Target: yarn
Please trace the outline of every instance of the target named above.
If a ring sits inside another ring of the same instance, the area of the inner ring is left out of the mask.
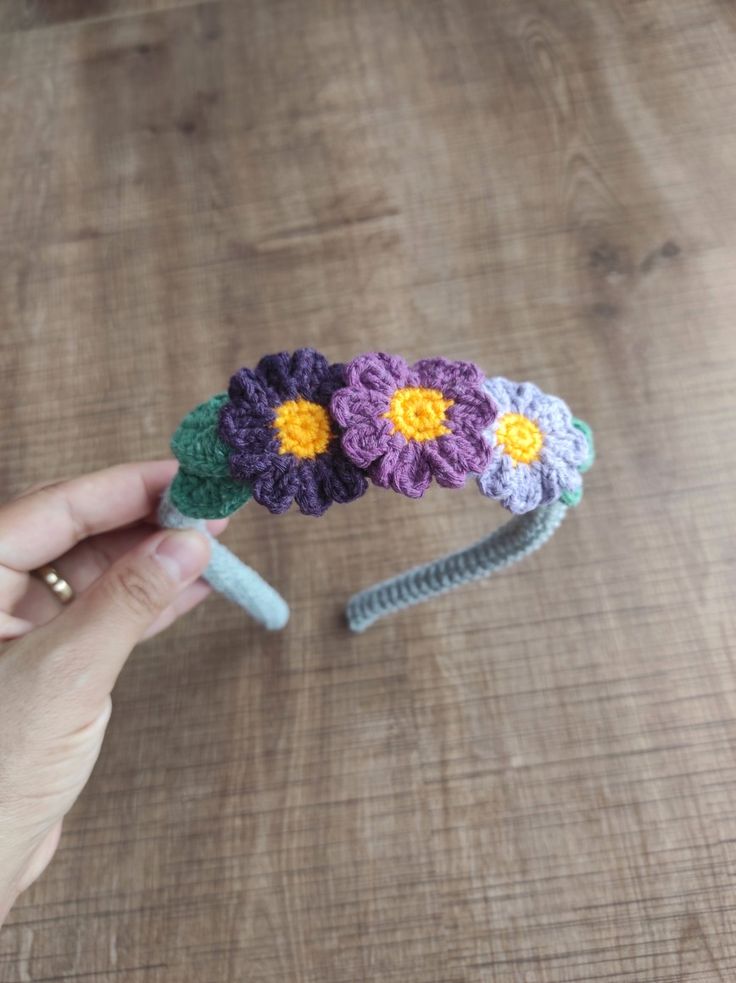
[[[366,491],[367,479],[415,499],[423,495],[433,480],[443,487],[458,488],[473,474],[483,495],[497,500],[515,514],[512,520],[475,545],[399,575],[356,594],[346,606],[349,628],[359,633],[380,618],[497,571],[538,549],[554,532],[567,512],[582,499],[582,474],[591,467],[596,453],[589,425],[575,418],[564,402],[529,383],[516,383],[499,376],[488,380],[474,363],[429,357],[410,365],[399,357],[377,352],[361,355],[346,365],[330,362],[311,348],[262,357],[255,369],[242,368],[232,376],[227,393],[221,393],[195,408],[179,425],[170,443],[181,467],[161,503],[160,520],[166,527],[195,527],[207,534],[204,520],[229,516],[252,497],[277,515],[296,504],[302,513],[319,517],[334,503],[352,502]],[[268,628],[281,628],[288,619],[288,605],[259,575],[212,538],[212,559],[203,577]]]
[[[251,498],[251,491],[249,487],[228,477],[222,478],[207,478],[189,473],[180,469],[170,487],[171,500],[182,513],[190,517],[200,519],[217,519],[229,516],[245,504]]]
[[[531,383],[515,383],[500,376],[485,381],[484,387],[498,409],[498,415],[485,436],[493,446],[493,454],[490,464],[479,477],[478,484],[483,494],[498,501],[515,514],[522,514],[565,497],[566,504],[577,504],[582,494],[581,466],[591,454],[586,434],[576,427],[569,407],[560,399],[544,392]]]
[[[389,409],[383,416],[393,424],[394,433],[399,433],[408,441],[422,442],[435,439],[452,431],[445,425],[447,411],[455,402],[451,399],[445,399],[439,390],[420,387],[404,387],[396,390],[392,397]]]
[[[457,488],[464,484],[469,474],[483,472],[491,461],[491,448],[483,432],[494,420],[495,410],[492,400],[482,389],[483,375],[478,367],[468,362],[454,362],[443,358],[425,359],[409,366],[403,359],[383,353],[370,353],[354,359],[346,368],[346,385],[333,395],[330,406],[333,416],[342,429],[342,446],[347,456],[356,466],[365,470],[374,483],[413,498],[421,498],[434,478],[442,487]]]
[[[228,446],[218,435],[219,413],[228,400],[227,394],[221,392],[198,406],[185,417],[173,435],[170,446],[175,456],[185,470],[192,474],[204,477],[229,477],[228,459],[230,450]]]
[[[543,436],[539,428],[534,421],[523,415],[509,412],[504,414],[497,422],[495,432],[497,442],[510,457],[517,463],[529,464],[538,459],[540,451],[543,445]]]
[[[243,368],[231,378],[228,399],[219,413],[218,436],[229,448],[229,470],[233,478],[250,486],[255,500],[275,514],[283,514],[295,503],[303,514],[320,517],[334,502],[351,502],[367,490],[367,478],[345,455],[327,409],[331,395],[344,383],[344,366],[339,363],[330,365],[321,354],[311,349],[300,349],[292,354],[282,353],[262,358],[255,369]]]
[[[278,433],[279,445],[279,454],[292,454],[299,459],[312,459],[325,452],[333,436],[329,414],[325,408],[315,403],[300,398],[282,403],[275,412],[274,426]]]
[[[205,522],[182,514],[172,501],[169,494],[165,493],[160,503],[158,515],[160,524],[165,528],[196,528],[210,540],[211,556],[209,564],[202,576],[214,589],[241,607],[268,630],[278,630],[285,626],[289,617],[289,608],[281,596],[253,570],[245,564],[207,531]]]
[[[413,605],[430,599],[461,585],[486,577],[532,553],[546,542],[561,523],[567,512],[567,506],[558,502],[521,516],[517,516],[477,544],[384,581],[353,596],[348,603],[346,611],[348,624],[352,631],[360,633],[380,618]]]

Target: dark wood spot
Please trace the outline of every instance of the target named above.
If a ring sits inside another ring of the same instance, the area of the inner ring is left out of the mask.
[[[82,241],[92,239],[96,239],[102,237],[103,233],[99,228],[92,226],[82,226],[71,237],[72,241]]]
[[[596,317],[608,320],[616,318],[619,314],[619,309],[617,305],[609,302],[599,302],[594,305],[592,309],[593,313]]]
[[[180,132],[186,135],[190,135],[197,131],[197,124],[194,120],[187,118],[177,121],[176,126],[179,131]]]
[[[669,240],[663,244],[660,250],[661,255],[666,258],[672,258],[680,254],[681,248],[677,243],[672,240]]]
[[[618,275],[623,276],[630,272],[631,266],[627,251],[619,248],[608,242],[602,241],[590,250],[588,255],[589,266],[593,271],[602,276]]]
[[[259,250],[251,244],[242,240],[230,240],[228,243],[228,251],[231,256],[236,259],[252,259],[259,256]]]
[[[146,55],[150,54],[152,49],[150,44],[143,43],[136,46],[136,52],[141,55]]]
[[[643,274],[648,274],[653,268],[658,258],[659,254],[659,250],[653,250],[643,259],[640,265],[640,272]]]
[[[677,243],[672,240],[668,240],[661,246],[649,252],[640,265],[639,269],[642,274],[647,274],[651,272],[662,258],[667,259],[673,258],[680,254],[681,249]]]

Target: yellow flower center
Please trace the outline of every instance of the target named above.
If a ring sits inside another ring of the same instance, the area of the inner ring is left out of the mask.
[[[327,410],[322,406],[300,398],[285,402],[279,406],[275,417],[274,426],[278,432],[280,444],[279,454],[289,453],[303,459],[315,457],[326,450],[332,437],[330,420]]]
[[[515,464],[522,463],[529,464],[538,458],[543,444],[543,434],[535,422],[520,414],[514,413],[506,413],[500,419],[496,428],[496,441],[512,459]]]
[[[417,387],[405,387],[394,392],[388,412],[383,415],[393,423],[394,431],[402,434],[406,439],[423,442],[451,432],[445,425],[446,412],[455,402],[450,399],[446,399],[439,390]]]

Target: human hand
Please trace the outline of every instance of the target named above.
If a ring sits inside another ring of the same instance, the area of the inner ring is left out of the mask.
[[[159,461],[122,465],[79,478],[38,488],[0,508],[0,891],[0,924],[18,895],[44,871],[57,846],[63,820],[88,779],[98,755],[111,711],[111,689],[134,644],[160,631],[207,596],[210,588],[199,578],[209,559],[208,539],[194,531],[161,531],[156,528],[157,501],[176,472],[176,462]],[[75,591],[75,599],[64,607],[30,571],[51,562]],[[220,533],[226,521],[209,523],[210,532]]]

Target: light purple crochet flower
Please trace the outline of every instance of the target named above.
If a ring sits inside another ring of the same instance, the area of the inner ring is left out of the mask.
[[[472,363],[436,358],[420,360],[410,367],[402,358],[381,353],[369,353],[356,358],[346,366],[346,386],[334,393],[331,402],[332,415],[343,429],[342,446],[347,457],[358,467],[366,470],[375,483],[414,498],[421,497],[434,477],[440,485],[450,488],[462,487],[468,474],[481,472],[489,467],[492,449],[483,434],[494,420],[494,405],[483,389],[484,374]]]
[[[253,497],[273,513],[285,513],[295,500],[302,514],[320,516],[334,502],[347,503],[357,498],[367,490],[366,477],[345,457],[328,410],[330,397],[345,381],[343,364],[329,364],[321,353],[305,347],[291,354],[284,352],[262,358],[255,369],[241,368],[231,379],[228,392],[229,398],[220,411],[218,435],[230,449],[228,464],[231,476],[252,488]]]
[[[515,383],[499,376],[486,381],[484,386],[497,408],[497,415],[487,435],[494,447],[493,458],[478,480],[481,491],[487,496],[497,500],[513,512],[520,514],[561,498],[569,504],[576,504],[583,490],[580,472],[592,463],[592,439],[587,425],[573,418],[570,409],[561,399],[543,392],[532,383]]]

